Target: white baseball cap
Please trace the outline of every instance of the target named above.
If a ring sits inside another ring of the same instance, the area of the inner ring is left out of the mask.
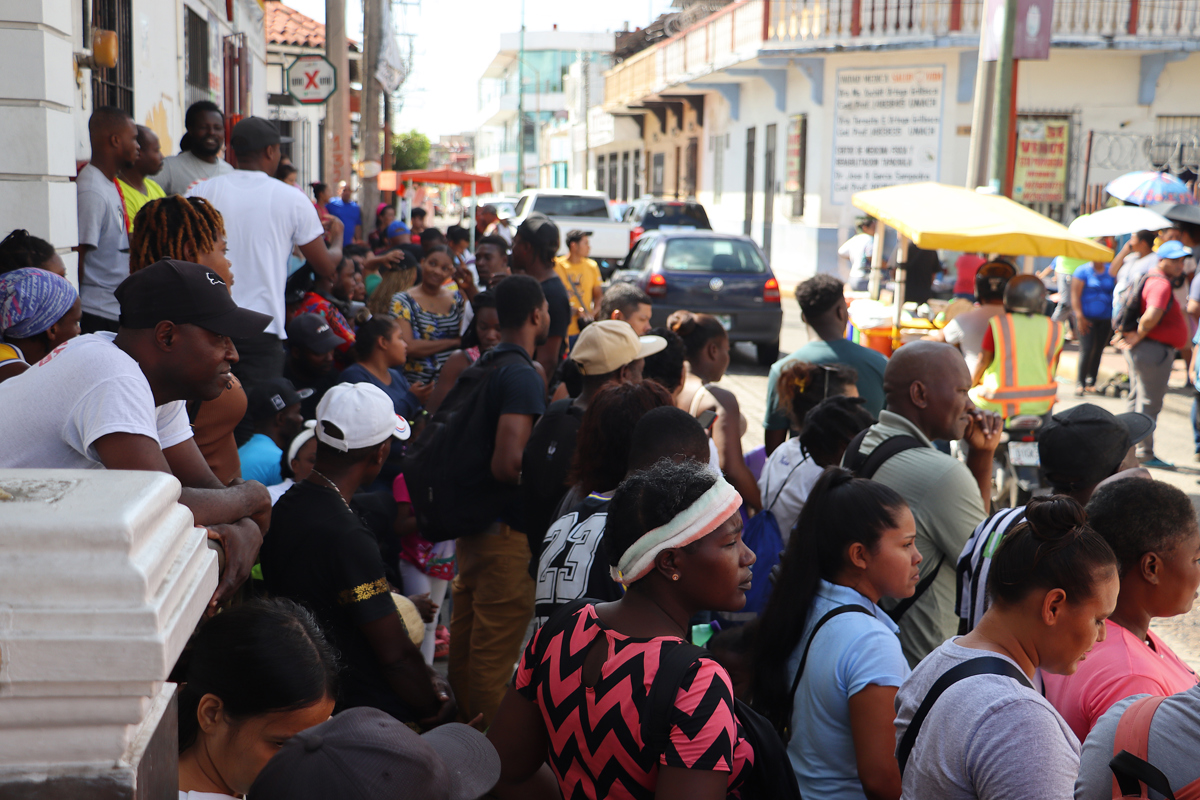
[[[343,452],[380,444],[390,436],[403,441],[408,439],[411,433],[410,424],[401,416],[396,414],[391,400],[383,390],[369,383],[343,383],[330,388],[317,407],[316,438],[321,442]]]

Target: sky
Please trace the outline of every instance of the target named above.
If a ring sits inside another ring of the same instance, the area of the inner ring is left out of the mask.
[[[475,130],[478,79],[499,49],[500,33],[519,31],[522,0],[424,0],[403,5],[397,1],[394,7],[395,30],[413,34],[413,70],[402,89],[404,106],[396,118],[394,130],[406,131],[414,128],[436,141],[438,136]],[[550,30],[555,23],[560,31],[617,31],[628,21],[630,29],[644,27],[657,16],[670,10],[670,0],[525,0],[526,31]],[[284,0],[290,6],[323,23],[325,15],[325,0]],[[361,40],[362,28],[361,3],[357,0],[346,0],[349,36]],[[398,38],[403,54],[408,52],[408,36]]]

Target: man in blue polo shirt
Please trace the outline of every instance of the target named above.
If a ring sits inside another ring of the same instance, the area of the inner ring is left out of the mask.
[[[349,186],[344,180],[339,183],[340,196],[333,199],[326,205],[326,210],[331,214],[341,220],[344,225],[343,240],[343,246],[349,245],[355,241],[363,241],[362,222],[362,214],[360,206],[352,200],[352,192]]]

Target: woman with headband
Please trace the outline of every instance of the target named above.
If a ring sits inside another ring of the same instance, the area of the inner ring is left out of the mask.
[[[81,308],[78,293],[66,279],[44,269],[22,268],[0,275],[0,382],[20,374],[49,354],[58,345],[80,334]]]
[[[610,504],[605,533],[614,575],[627,589],[622,599],[598,605],[568,606],[549,620],[530,641],[488,737],[501,755],[502,775],[494,794],[502,799],[558,796],[549,781],[556,778],[562,796],[644,800],[686,794],[690,800],[718,800],[742,785],[754,757],[736,722],[731,680],[725,670],[709,658],[701,658],[681,682],[664,748],[647,748],[642,741],[641,716],[648,713],[647,695],[663,655],[687,636],[690,617],[702,610],[739,611],[744,605],[755,555],[741,542],[740,494],[706,466],[692,461],[675,462],[664,460],[622,481]],[[541,768],[548,763],[554,775]]]

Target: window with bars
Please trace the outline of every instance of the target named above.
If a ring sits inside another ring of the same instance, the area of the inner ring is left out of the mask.
[[[90,25],[92,29],[112,30],[117,34],[118,50],[117,65],[112,69],[92,69],[92,107],[115,106],[133,115],[134,109],[133,100],[132,0],[94,0]]]
[[[1154,140],[1150,145],[1148,154],[1156,167],[1174,171],[1195,170],[1200,161],[1200,116],[1192,115],[1159,115],[1156,121],[1156,134]]]
[[[209,81],[209,28],[206,20],[187,7],[185,19],[185,98],[187,107],[198,101],[210,99],[211,95]]]

